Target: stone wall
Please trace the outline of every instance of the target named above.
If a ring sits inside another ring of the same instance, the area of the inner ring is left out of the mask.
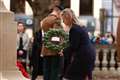
[[[14,14],[6,9],[4,6],[3,2],[0,0],[0,80],[26,80],[26,77],[25,79],[17,68],[16,65],[16,45],[17,29],[17,25],[15,21],[14,20]]]

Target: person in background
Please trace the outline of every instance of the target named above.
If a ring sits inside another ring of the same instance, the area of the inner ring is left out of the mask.
[[[89,79],[87,80],[92,80],[92,72],[94,67],[95,59],[95,53],[96,55],[95,49],[92,44],[89,38],[88,33],[86,30],[87,29],[83,26],[81,26],[73,11],[70,9],[64,9],[61,14],[61,18],[66,26],[68,29],[69,27],[69,46],[67,48],[67,52],[62,54],[64,55],[69,55],[69,51],[70,53],[70,62],[68,66],[65,71],[66,71],[64,75],[64,80],[84,80]],[[62,53],[62,52],[60,53],[61,55]]]
[[[29,42],[29,38],[27,34],[25,32],[25,28],[23,23],[22,22],[18,22],[17,27],[18,25],[17,30],[17,60],[21,62],[24,67],[25,71],[26,69],[26,65],[27,53]]]
[[[32,69],[32,79],[30,80],[35,80],[36,79],[38,75],[42,75],[43,73],[42,68],[43,70],[42,64],[43,66],[43,58],[39,55],[41,55],[42,41],[42,31],[40,30],[35,33],[32,47],[32,53],[30,59],[30,66]]]
[[[44,80],[60,80],[60,74],[61,64],[60,66],[61,60],[61,56],[57,53],[48,49],[45,47],[44,48],[44,43],[42,47],[43,62],[43,74]],[[49,31],[50,28],[62,28],[60,24],[61,24],[60,21],[60,13],[62,9],[60,6],[53,6],[52,11],[50,14],[41,21],[41,25],[43,32],[44,33],[48,31]]]
[[[106,36],[108,44],[109,43],[110,44],[114,44],[115,40],[115,39],[114,35],[110,32],[107,32],[105,36]]]

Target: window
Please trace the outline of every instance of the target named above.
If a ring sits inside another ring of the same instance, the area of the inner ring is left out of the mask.
[[[80,15],[93,15],[93,0],[80,0]]]
[[[70,1],[72,0],[61,0],[62,7],[63,5],[64,7],[65,8],[70,8]]]

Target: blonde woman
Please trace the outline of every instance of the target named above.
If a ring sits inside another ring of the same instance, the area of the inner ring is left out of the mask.
[[[64,76],[65,80],[86,80],[87,77],[88,80],[92,80],[92,72],[94,67],[95,57],[95,49],[91,43],[90,39],[89,38],[88,33],[85,28],[86,27],[81,26],[78,19],[76,17],[74,13],[71,9],[64,9],[61,14],[61,18],[63,22],[66,26],[65,26],[67,30],[68,32],[69,30],[69,43],[70,43],[69,47],[65,48],[68,50],[66,50],[67,52],[62,54],[67,55],[69,56],[69,52],[71,56],[71,62],[66,69],[65,72]],[[66,59],[66,56],[65,57]]]

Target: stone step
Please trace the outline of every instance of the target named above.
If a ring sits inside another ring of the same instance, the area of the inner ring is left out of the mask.
[[[0,80],[31,80],[26,78],[20,73],[22,72],[16,71],[3,71],[5,72],[0,72]]]
[[[93,77],[94,79],[92,80],[120,80],[120,72],[118,71],[113,70],[115,71],[110,70],[112,71],[108,71],[102,70],[104,71],[94,71],[93,73]]]
[[[38,76],[36,80],[43,80],[43,76]]]

